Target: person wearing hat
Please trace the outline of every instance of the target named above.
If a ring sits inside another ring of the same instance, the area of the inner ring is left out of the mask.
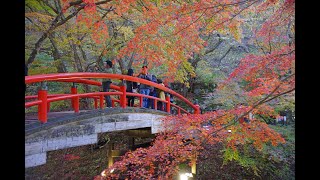
[[[110,89],[110,85],[112,82],[110,78],[106,78],[102,80],[102,88],[103,92],[109,92]],[[112,62],[109,60],[105,61],[104,64],[105,68],[103,72],[106,73],[113,73],[112,70]],[[105,97],[106,107],[112,107],[111,99],[110,95],[106,95]]]

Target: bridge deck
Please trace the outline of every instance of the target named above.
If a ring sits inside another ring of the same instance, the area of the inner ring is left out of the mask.
[[[63,111],[59,112],[48,112],[47,117],[48,115],[48,119],[53,119],[61,117],[70,116],[74,116],[75,114],[75,112],[73,111]],[[30,125],[30,124],[39,122],[38,119],[38,114],[36,113],[26,113],[25,116],[25,125]],[[80,113],[92,111],[93,110],[80,110]]]
[[[75,111],[52,112],[48,112],[48,119],[46,123],[42,124],[37,118],[37,113],[26,113],[25,116],[25,133],[28,134],[35,129],[39,128],[48,127],[52,127],[57,125],[66,123],[74,121],[76,119],[83,119],[98,116],[102,114],[109,114],[130,113],[149,113],[163,115],[169,115],[169,113],[162,111],[152,109],[144,108],[138,108],[128,107],[124,109],[120,107],[116,107],[114,108],[99,109],[89,110],[82,110],[78,113],[73,112]]]

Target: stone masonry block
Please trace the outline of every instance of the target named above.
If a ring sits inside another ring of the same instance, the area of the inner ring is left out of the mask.
[[[115,130],[115,123],[113,122],[111,123],[106,123],[100,124],[101,126],[101,132],[110,132]]]
[[[41,165],[46,163],[46,152],[42,153],[36,154],[25,156],[25,168],[33,167],[36,166]]]
[[[162,124],[161,126],[162,122],[163,121],[159,120],[156,119],[152,121],[151,132],[152,134],[159,133],[161,130],[162,132]]]
[[[151,127],[152,134],[157,133],[161,131],[161,123],[160,119],[166,115],[165,113],[162,115],[157,112],[155,114],[152,110],[136,109],[125,109],[119,108],[119,112],[112,114],[108,111],[102,111],[99,113],[92,116],[87,115],[73,121],[72,119],[67,122],[61,122],[54,124],[47,124],[47,126],[42,126],[35,129],[34,126],[29,132],[33,132],[26,135],[25,140],[25,167],[31,167],[43,164],[46,162],[46,152],[61,149],[85,145],[89,144],[93,144],[97,142],[97,134],[99,133],[143,128],[147,127]]]
[[[115,125],[115,130],[123,130],[127,129],[127,122],[116,122]]]
[[[43,147],[47,145],[47,141],[39,141],[41,142],[25,143],[25,155],[28,155],[40,153],[44,152]]]
[[[126,124],[126,129],[136,129],[148,127],[151,127],[152,124],[150,120],[138,120],[136,121],[128,121]]]
[[[63,138],[59,139],[52,139],[48,140],[47,147],[43,149],[46,151],[50,151],[55,150],[62,149],[66,147],[66,138]]]
[[[128,119],[129,121],[144,120],[149,120],[151,121],[153,117],[153,114],[139,113],[133,113],[135,114],[130,114],[128,115]]]
[[[97,134],[92,134],[90,135],[84,135],[82,140],[81,140],[83,144],[83,145],[92,144],[96,143],[98,139],[97,138]]]
[[[94,125],[95,127],[94,133],[101,133],[102,131],[102,124],[98,123],[100,124],[96,124]]]

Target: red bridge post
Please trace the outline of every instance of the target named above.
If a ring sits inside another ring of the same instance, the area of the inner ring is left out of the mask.
[[[94,98],[94,108],[97,109],[98,107],[98,105],[97,98]]]
[[[157,106],[157,101],[158,100],[154,99],[154,108],[156,111],[158,107]]]
[[[38,91],[38,100],[41,100],[42,101],[41,104],[38,105],[38,118],[41,123],[46,123],[47,121],[47,87],[45,83],[43,82],[41,82],[41,85]]]
[[[195,106],[196,106],[196,109],[194,109],[194,114],[200,114],[200,107],[197,103]]]
[[[166,111],[169,113],[171,113],[170,109],[171,107],[169,106],[171,106],[170,102],[171,104],[170,100],[170,96],[168,94],[166,97],[167,104],[166,102]]]
[[[115,107],[115,103],[114,99],[111,99],[112,108],[113,107]]]
[[[103,109],[104,105],[104,96],[102,95],[99,96],[100,104],[100,109]]]
[[[74,97],[72,100],[72,105],[75,112],[78,113],[79,111],[79,97]],[[71,94],[77,94],[77,88],[74,82],[71,88]]]
[[[120,95],[120,105],[122,108],[126,108],[126,86],[124,85],[124,81],[120,87],[120,91],[122,92],[122,95]]]
[[[139,96],[139,106],[142,107],[143,105],[143,97],[141,96]]]

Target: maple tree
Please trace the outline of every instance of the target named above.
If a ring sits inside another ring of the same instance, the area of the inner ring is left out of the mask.
[[[42,29],[43,34],[35,43],[33,48],[27,60],[27,64],[32,64],[39,51],[39,49],[45,40],[61,28],[66,28],[71,30],[67,35],[71,44],[81,44],[85,37],[89,34],[96,45],[96,51],[101,53],[97,61],[101,61],[101,57],[109,53],[114,62],[118,62],[122,69],[126,69],[124,65],[124,61],[128,61],[128,65],[136,65],[148,62],[152,68],[160,65],[164,66],[164,76],[166,81],[178,80],[183,82],[188,74],[194,75],[194,69],[187,60],[192,54],[200,51],[207,43],[200,37],[204,35],[207,36],[214,32],[219,32],[223,34],[230,33],[239,39],[239,33],[237,30],[241,22],[237,15],[258,1],[213,1],[190,1],[186,2],[174,1],[88,1],[72,1],[64,0],[58,3],[60,8],[54,8],[50,2],[43,1],[46,5],[45,7],[56,13],[44,11],[37,12],[37,16],[50,16]],[[77,53],[74,54],[77,67],[77,71],[82,71],[79,58],[75,58]],[[74,52],[81,51],[71,45]],[[68,23],[76,18],[76,24]],[[35,1],[29,0],[30,4]],[[76,37],[71,37],[76,33]]]
[[[271,115],[275,114],[270,102],[283,95],[294,95],[295,81],[294,0],[220,0],[216,1],[204,0],[177,1],[157,0],[148,1],[144,0],[100,1],[90,0],[62,0],[60,9],[50,8],[51,4],[47,2],[46,6],[39,12],[26,13],[26,17],[39,21],[48,26],[36,27],[30,27],[44,33],[34,43],[34,47],[28,57],[27,64],[33,63],[41,45],[45,43],[47,38],[51,38],[51,44],[59,43],[59,38],[64,37],[58,47],[63,48],[68,52],[72,50],[77,71],[84,71],[79,54],[84,50],[93,49],[92,54],[98,57],[95,62],[100,62],[103,56],[107,56],[120,66],[122,72],[132,66],[138,66],[143,63],[148,63],[150,68],[161,66],[164,79],[168,82],[176,81],[187,82],[188,78],[196,76],[193,64],[199,62],[194,58],[197,53],[199,58],[211,50],[203,51],[208,45],[207,40],[215,33],[232,36],[236,41],[241,41],[242,31],[241,26],[247,23],[245,19],[259,16],[265,22],[251,25],[254,36],[250,41],[259,47],[259,52],[246,54],[240,61],[228,78],[219,83],[216,92],[220,102],[224,107],[216,111],[199,115],[181,116],[171,116],[164,119],[164,132],[159,134],[151,147],[127,153],[121,161],[115,163],[110,169],[106,169],[97,179],[123,176],[128,178],[165,179],[171,178],[177,173],[179,164],[190,161],[190,157],[197,157],[205,149],[205,145],[223,142],[227,148],[226,154],[235,155],[239,144],[250,144],[259,150],[263,149],[263,145],[267,143],[274,145],[285,142],[283,138],[258,119],[254,118],[247,124],[238,121],[250,113],[265,115]],[[209,128],[202,125],[210,123]],[[84,48],[89,44],[92,48]],[[86,64],[92,63],[87,59]],[[83,53],[81,58],[86,59]],[[75,23],[69,23],[72,19]]]
[[[204,144],[214,144],[220,142],[225,142],[227,149],[226,153],[233,154],[236,152],[239,144],[251,144],[257,149],[261,151],[264,144],[269,143],[275,146],[279,143],[284,143],[284,139],[277,133],[268,127],[268,125],[254,118],[248,123],[239,123],[239,119],[251,113],[256,114],[263,114],[270,115],[274,114],[272,107],[267,103],[280,96],[294,92],[295,88],[295,79],[294,64],[295,56],[294,43],[291,38],[288,43],[288,37],[279,38],[283,30],[288,31],[288,29],[283,27],[289,25],[289,31],[294,32],[292,28],[292,16],[294,13],[294,1],[266,1],[254,7],[254,13],[267,11],[268,7],[276,5],[275,13],[267,18],[267,20],[256,32],[256,42],[264,53],[256,54],[250,54],[244,57],[240,62],[237,68],[230,74],[229,78],[219,85],[218,92],[228,91],[237,84],[242,91],[243,99],[231,107],[213,112],[206,113],[201,115],[179,116],[168,117],[164,119],[164,132],[159,134],[155,140],[152,146],[146,149],[140,149],[126,154],[121,161],[117,162],[110,168],[105,170],[97,179],[104,178],[118,178],[122,176],[132,178],[158,178],[163,179],[172,178],[178,171],[178,165],[187,161],[192,157],[196,157],[204,148]],[[190,27],[180,25],[170,33],[176,35]],[[237,29],[235,24],[231,24],[228,29],[234,33]],[[199,31],[195,25],[199,27],[204,24],[193,22],[191,29],[195,28]],[[195,21],[206,15],[203,11],[202,14],[194,17]],[[192,38],[195,30],[188,32]],[[210,124],[209,128],[204,128],[203,124]],[[199,3],[197,8],[206,9]],[[193,48],[192,51],[198,53],[197,48]],[[184,9],[175,8],[184,13]],[[195,39],[196,42],[203,43],[199,39]],[[153,34],[156,32],[150,30],[148,33]],[[231,130],[231,134],[227,132],[226,129]],[[244,105],[236,105],[239,103],[244,103]],[[215,29],[220,30],[218,25]],[[230,14],[225,15],[230,18]],[[190,22],[181,24],[190,24]],[[130,45],[129,47],[124,50],[130,49]],[[185,50],[189,48],[184,47]]]

